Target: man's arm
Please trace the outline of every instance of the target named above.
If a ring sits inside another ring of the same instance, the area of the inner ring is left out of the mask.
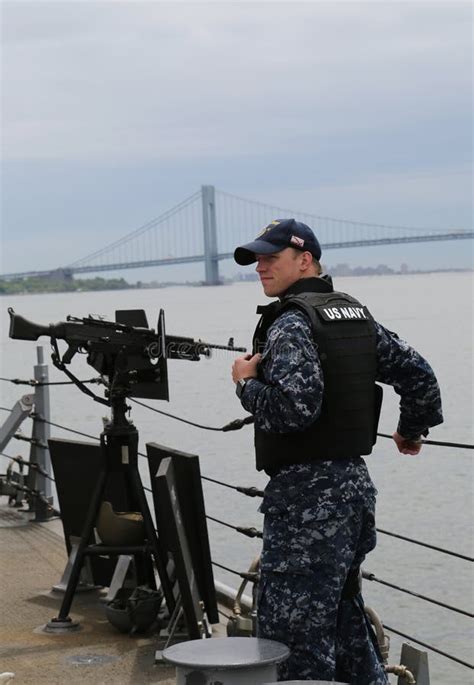
[[[416,454],[420,451],[421,445],[420,439],[422,435],[427,435],[430,427],[435,426],[443,422],[440,392],[439,386],[434,373],[427,361],[415,350],[393,333],[376,322],[377,348],[377,381],[386,384],[392,385],[396,393],[400,395],[400,416],[397,430],[393,437],[400,452],[407,454]]]
[[[281,315],[269,330],[268,337],[260,362],[263,380],[252,378],[247,382],[241,398],[242,407],[254,415],[257,425],[265,431],[282,433],[302,431],[315,421],[320,412],[323,392],[323,379],[321,367],[309,320],[302,312],[291,310]],[[243,365],[242,374],[247,374]],[[250,364],[246,369],[253,370]],[[255,375],[248,372],[249,377]]]

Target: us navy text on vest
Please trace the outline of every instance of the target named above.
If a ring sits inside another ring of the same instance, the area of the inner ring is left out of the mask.
[[[317,311],[324,320],[329,322],[334,321],[368,320],[371,318],[366,307],[347,306],[335,306],[331,307],[316,307]]]

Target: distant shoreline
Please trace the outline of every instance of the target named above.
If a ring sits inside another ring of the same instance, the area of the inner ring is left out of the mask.
[[[183,281],[147,282],[139,281],[135,284],[129,283],[123,279],[108,279],[96,278],[96,279],[76,281],[72,280],[63,282],[55,280],[26,279],[22,281],[0,281],[0,295],[56,294],[71,292],[102,292],[112,290],[120,291],[125,290],[157,289],[178,286],[201,287],[207,287],[204,281]],[[352,268],[345,265],[339,265],[324,271],[334,277],[393,276],[404,276],[449,273],[472,273],[474,268],[460,268],[448,267],[440,269],[418,270],[404,270],[396,271],[384,265],[376,267],[358,267]],[[237,274],[232,277],[222,278],[221,286],[245,282],[258,282],[258,275],[253,272],[249,274]]]
[[[438,273],[473,273],[474,267],[468,268],[461,268],[449,267],[437,269],[415,270],[408,269],[404,270],[394,270],[383,265],[376,267],[369,267],[341,268],[347,265],[338,265],[335,267],[323,268],[323,273],[338,277],[380,276],[389,276],[394,275],[399,276]],[[239,276],[230,279],[231,282],[254,281],[259,281],[258,274],[252,273],[251,274]]]

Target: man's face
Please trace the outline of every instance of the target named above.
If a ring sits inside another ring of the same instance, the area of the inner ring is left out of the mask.
[[[305,275],[301,267],[304,260],[303,255],[309,253],[298,252],[290,248],[286,248],[280,252],[268,255],[256,255],[257,261],[256,271],[259,275],[265,295],[269,297],[276,297],[283,293],[295,282]]]

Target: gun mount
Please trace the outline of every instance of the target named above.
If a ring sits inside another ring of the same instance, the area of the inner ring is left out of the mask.
[[[87,395],[111,408],[111,420],[106,422],[100,437],[102,464],[94,486],[59,614],[46,625],[46,632],[59,632],[73,630],[79,626],[68,616],[86,556],[100,553],[112,556],[127,554],[138,554],[154,560],[168,609],[171,623],[179,609],[168,572],[168,554],[157,536],[138,468],[138,431],[127,417],[126,397],[137,397],[169,400],[167,359],[197,361],[203,356],[210,356],[212,349],[246,352],[244,348],[234,347],[232,338],[227,345],[216,345],[186,337],[165,335],[164,311],[160,310],[156,331],[149,327],[144,310],[116,310],[115,323],[92,317],[80,318],[68,316],[66,321],[45,326],[34,323],[17,314],[9,307],[10,323],[9,336],[14,339],[34,341],[45,335],[51,339],[53,364],[62,371]],[[91,544],[94,526],[109,483],[115,480],[120,477],[131,510],[142,514],[145,535],[142,546]],[[87,363],[100,373],[105,386],[105,398],[97,396],[67,368],[77,353],[87,354]],[[57,341],[65,341],[67,348],[61,355]],[[156,588],[155,574],[149,574],[148,582]],[[202,621],[195,626],[199,635]]]

